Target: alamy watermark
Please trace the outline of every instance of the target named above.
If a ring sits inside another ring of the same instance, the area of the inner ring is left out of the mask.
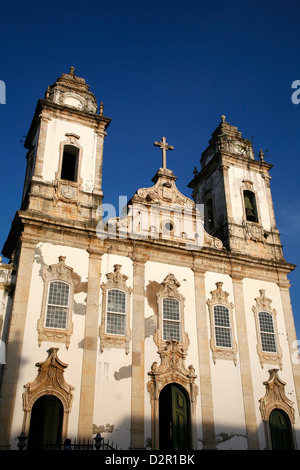
[[[293,104],[298,105],[300,102],[300,80],[296,80],[294,81],[293,82],[291,88],[296,90],[292,93],[291,99]]]
[[[0,104],[6,104],[6,86],[4,81],[0,80]]]

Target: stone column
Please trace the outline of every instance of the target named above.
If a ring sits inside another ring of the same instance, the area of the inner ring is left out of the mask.
[[[258,430],[255,409],[254,395],[251,371],[251,367],[247,331],[245,306],[244,302],[243,283],[242,277],[233,274],[232,278],[233,282],[234,302],[236,317],[237,335],[240,364],[241,374],[241,379],[243,395],[245,419],[248,442],[248,450],[259,450]]]
[[[8,336],[6,364],[4,372],[4,378],[1,396],[0,419],[0,449],[9,448],[9,443],[13,416],[16,398],[16,393],[21,362],[21,357],[26,320],[33,265],[35,252],[35,244],[23,240],[20,252],[18,269],[12,309],[10,326]],[[18,406],[22,407],[22,398],[20,395]],[[22,424],[20,422],[20,433]],[[18,436],[11,436],[14,439]]]
[[[203,446],[203,450],[216,449],[215,438],[214,413],[213,408],[213,400],[211,374],[210,365],[209,336],[208,338],[209,326],[207,322],[206,307],[205,278],[203,270],[194,268],[194,279],[195,289],[196,309],[197,331],[199,358],[200,386],[200,395],[202,414]]]
[[[144,289],[145,279],[144,281],[145,261],[140,258],[133,256],[133,285],[132,308],[132,361],[131,406],[131,442],[130,447],[133,449],[144,449],[144,402],[145,396],[144,361],[144,345],[145,339],[144,322],[144,302],[145,296]]]
[[[95,133],[97,137],[96,151],[95,172],[94,191],[102,195],[102,176],[103,158],[103,154],[104,140],[106,136],[107,135],[102,126],[101,127],[101,128],[96,130]]]
[[[98,330],[100,310],[99,309],[100,287],[101,259],[103,252],[89,251],[89,268],[88,275],[87,298],[85,321],[84,344],[82,370],[79,416],[78,425],[78,439],[91,439],[93,426],[94,401],[97,357]]]
[[[278,281],[278,285],[280,289],[283,310],[285,323],[286,327],[287,337],[289,347],[291,359],[291,364],[293,372],[295,390],[295,394],[297,398],[298,408],[300,410],[300,368],[299,345],[297,339],[292,309],[290,297],[290,281],[286,278]]]
[[[42,180],[42,175],[44,158],[45,148],[47,133],[48,123],[51,119],[41,114],[40,117],[40,128],[39,132],[38,143],[34,168],[33,180],[38,180],[38,181]]]

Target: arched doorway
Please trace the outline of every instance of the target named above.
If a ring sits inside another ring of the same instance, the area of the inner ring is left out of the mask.
[[[271,436],[272,450],[294,450],[292,431],[290,420],[286,413],[282,410],[277,409],[273,409],[270,415],[269,420],[270,432]]]
[[[184,388],[176,384],[172,383],[163,388],[159,396],[159,450],[186,450],[191,449],[191,429],[190,406],[189,398]]]
[[[63,412],[63,406],[60,400],[56,397],[52,395],[45,395],[36,400],[32,408],[28,441],[28,449],[32,450],[35,449],[41,449],[46,448],[47,445],[55,446],[61,443],[62,434]]]

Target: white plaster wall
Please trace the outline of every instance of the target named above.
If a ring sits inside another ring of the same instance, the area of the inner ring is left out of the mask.
[[[66,133],[74,133],[81,137],[77,142],[82,148],[81,171],[80,177],[82,178],[83,182],[82,184],[85,191],[92,191],[94,186],[95,174],[95,165],[97,138],[97,134],[92,129],[79,124],[53,118],[48,123],[47,134],[45,146],[45,151],[43,167],[43,174],[42,174],[44,181],[51,183],[55,179],[55,175],[58,170],[60,148],[60,144],[67,140]]]
[[[295,388],[292,371],[292,367],[285,322],[280,292],[279,288],[277,284],[264,281],[249,279],[244,279],[243,283],[248,336],[252,378],[254,390],[254,402],[257,404],[256,411],[259,432],[260,446],[265,449],[266,443],[264,427],[259,409],[259,400],[265,396],[266,389],[263,383],[269,379],[269,370],[274,368],[278,370],[278,376],[286,383],[285,390],[286,397],[294,403],[295,415],[295,430],[297,434],[298,447],[300,443],[299,437],[300,429],[299,412],[295,392]],[[251,308],[256,305],[255,298],[260,296],[259,289],[265,289],[266,296],[272,300],[271,306],[277,311],[276,319],[278,331],[278,338],[283,356],[282,360],[283,364],[281,370],[278,364],[265,364],[261,367],[256,347],[257,345],[257,338],[254,314]]]
[[[105,441],[109,440],[123,449],[128,449],[130,445],[131,411],[131,372],[132,354],[131,343],[129,354],[125,354],[125,349],[121,348],[105,347],[103,352],[100,351],[100,339],[98,339],[97,363],[95,392],[94,415],[94,423],[96,427],[104,426],[105,431],[100,432]],[[114,264],[121,264],[121,273],[128,276],[127,286],[132,288],[132,262],[130,258],[114,255],[105,254],[102,259],[101,270],[101,279],[100,284],[107,282],[106,274],[114,271]],[[99,317],[99,326],[101,321],[102,303],[102,288],[99,291],[100,300]],[[131,294],[130,305],[130,327],[132,330],[132,296]]]
[[[231,166],[229,169],[229,179],[231,199],[233,217],[236,223],[241,225],[243,218],[243,208],[241,187],[243,186],[243,180],[249,180],[253,182],[253,188],[256,193],[256,200],[259,217],[261,223],[266,230],[270,230],[271,228],[268,203],[265,184],[264,180],[260,174],[249,170]]]
[[[35,380],[38,370],[35,364],[46,360],[48,356],[47,350],[51,347],[59,347],[58,356],[61,361],[68,365],[65,371],[64,376],[66,382],[74,387],[74,398],[68,424],[68,432],[71,437],[76,436],[78,425],[78,418],[81,380],[82,358],[83,353],[82,346],[82,342],[84,335],[84,329],[85,315],[73,314],[72,318],[73,322],[73,335],[72,333],[69,349],[66,348],[65,343],[49,342],[43,342],[39,348],[38,341],[37,324],[40,317],[44,284],[41,275],[41,269],[44,264],[48,265],[57,264],[59,255],[66,256],[65,264],[75,269],[73,271],[80,276],[82,282],[86,282],[88,274],[88,254],[85,250],[48,244],[39,243],[36,248],[36,253],[33,266],[26,321],[24,335],[24,339],[22,351],[22,359],[16,395],[15,410],[12,427],[11,440],[11,445],[16,449],[17,442],[15,438],[20,434],[23,420],[22,395],[24,391],[24,385]],[[75,294],[74,301],[81,304],[84,300],[82,293]]]
[[[215,430],[217,446],[220,450],[239,449],[246,449],[247,445],[244,410],[239,359],[238,353],[236,366],[232,360],[217,359],[215,364],[211,357],[211,371]],[[205,273],[206,300],[211,299],[210,292],[216,289],[216,282],[223,282],[223,290],[229,293],[228,301],[234,304],[234,297],[231,277],[227,275],[210,272]],[[236,320],[235,309],[233,309],[233,329],[235,341],[237,342]],[[211,332],[208,306],[206,310],[208,329],[208,338],[211,339]]]

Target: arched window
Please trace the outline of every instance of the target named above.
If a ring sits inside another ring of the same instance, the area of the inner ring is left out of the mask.
[[[235,340],[233,317],[233,304],[228,299],[230,294],[223,290],[223,282],[217,282],[215,290],[211,291],[211,299],[207,300],[207,303],[209,310],[211,333],[210,346],[214,363],[218,359],[233,360],[234,364],[236,364],[237,358],[237,344]]]
[[[78,281],[78,277],[71,267],[65,265],[65,256],[59,256],[59,263],[50,266],[44,265],[42,275],[44,283],[41,312],[37,327],[38,331],[38,343],[40,347],[42,341],[65,342],[68,349],[73,329],[72,316],[74,300],[75,287]]]
[[[255,193],[251,191],[245,189],[244,194],[244,198],[245,216],[247,221],[254,222],[258,222],[257,208],[256,204],[256,200]]]
[[[268,312],[262,311],[258,313],[260,333],[261,339],[261,347],[263,352],[272,352],[276,353],[277,351],[275,332],[272,314]]]
[[[180,303],[177,299],[171,298],[163,298],[163,310],[162,314],[163,326],[163,340],[166,341],[172,340],[177,341],[181,341],[181,330],[180,325],[181,327],[180,308]]]
[[[277,364],[282,368],[282,352],[279,339],[276,318],[277,313],[276,309],[272,308],[272,300],[267,297],[264,289],[259,289],[260,296],[255,299],[256,305],[251,308],[254,314],[257,337],[257,351],[262,368],[264,364]]]
[[[215,338],[215,342],[217,347],[232,348],[232,339],[231,330],[230,317],[230,313],[228,308],[222,305],[215,305],[214,308],[214,316]]]
[[[52,281],[49,285],[49,289],[47,305],[47,310],[45,318],[45,327],[51,328],[66,329],[67,325],[69,309],[69,295],[70,287],[67,283],[60,281]]]
[[[64,180],[72,181],[73,182],[77,182],[78,174],[78,169],[79,149],[72,145],[64,145],[63,151],[61,171],[61,175],[60,178]]]
[[[122,335],[126,335],[126,295],[123,291],[116,289],[112,289],[107,291],[107,307],[106,330],[106,334]]]
[[[101,283],[102,295],[102,304],[101,323],[99,327],[100,345],[101,352],[104,352],[104,347],[115,348],[120,348],[125,349],[125,353],[128,355],[131,336],[130,323],[130,297],[132,290],[127,284],[128,277],[124,274],[121,273],[121,264],[114,264],[114,272],[106,273],[107,283]]]

